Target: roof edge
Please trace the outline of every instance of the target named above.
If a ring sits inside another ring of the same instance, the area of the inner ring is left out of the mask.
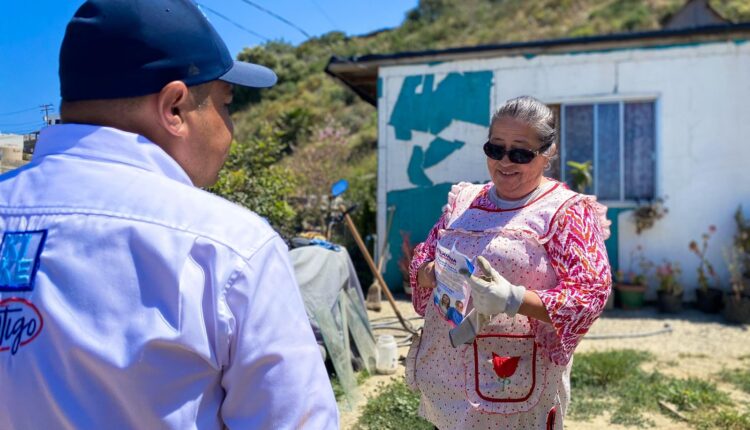
[[[454,54],[463,54],[475,52],[531,48],[539,48],[592,43],[626,41],[681,36],[720,34],[737,31],[750,30],[750,22],[734,24],[730,23],[685,29],[665,30],[658,30],[639,32],[618,33],[603,35],[580,37],[575,37],[495,44],[456,47],[436,50],[414,51],[409,51],[387,54],[371,54],[362,56],[346,57],[332,56],[329,61],[326,70],[332,65],[344,63],[356,63],[361,64],[369,62]]]

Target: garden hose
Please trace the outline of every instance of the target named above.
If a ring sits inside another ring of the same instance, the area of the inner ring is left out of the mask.
[[[394,316],[388,316],[386,317],[381,317],[371,320],[371,322],[380,321],[384,321],[374,324],[370,323],[373,330],[388,330],[403,331],[410,334],[403,336],[394,336],[399,347],[411,345],[413,333],[402,326],[398,318]],[[419,316],[415,317],[407,318],[408,321],[423,320],[423,317]]]
[[[596,340],[607,339],[618,339],[633,338],[648,337],[667,333],[671,333],[673,329],[670,324],[666,323],[662,329],[646,332],[634,333],[612,334],[588,334],[584,336],[584,339]]]

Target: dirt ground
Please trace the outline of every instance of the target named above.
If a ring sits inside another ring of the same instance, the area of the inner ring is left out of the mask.
[[[607,311],[594,325],[579,346],[577,352],[599,351],[613,349],[632,349],[649,351],[658,358],[655,362],[648,364],[646,370],[658,369],[662,373],[681,378],[690,377],[709,379],[724,368],[732,369],[748,366],[750,354],[750,334],[747,326],[727,325],[720,315],[708,315],[695,310],[686,310],[676,315],[664,315],[657,313],[652,307],[637,311],[623,311],[618,309]],[[341,429],[351,429],[355,424],[368,397],[373,395],[381,381],[386,383],[395,378],[403,378],[404,368],[402,363],[395,375],[373,375],[360,386],[360,396],[357,404],[352,408],[340,403]],[[617,430],[633,428],[609,424],[609,416],[603,415],[587,422],[566,420],[566,428],[586,430],[602,429]],[[655,424],[655,428],[662,430],[681,430],[687,428],[685,424],[660,413],[647,415]],[[384,297],[381,312],[368,312],[374,328],[383,323],[393,322],[394,312]],[[750,404],[750,396],[735,389],[731,384],[718,383],[719,388],[729,393],[736,404]],[[397,297],[397,306],[406,318],[417,317],[407,296]],[[403,337],[406,333],[402,331],[375,328],[375,336],[388,333]],[[646,337],[620,337],[662,331],[666,332]],[[398,349],[402,358],[407,354],[408,346]],[[418,319],[411,321],[415,327],[422,326],[423,320]],[[572,397],[574,403],[576,395],[573,389]],[[614,335],[618,338],[599,338]]]

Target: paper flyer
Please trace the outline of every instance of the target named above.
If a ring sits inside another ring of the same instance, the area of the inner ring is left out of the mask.
[[[472,273],[473,267],[470,258],[456,250],[455,246],[450,249],[438,245],[436,251],[436,275],[437,285],[433,293],[433,301],[442,317],[454,325],[458,325],[463,320],[470,291],[466,273]]]

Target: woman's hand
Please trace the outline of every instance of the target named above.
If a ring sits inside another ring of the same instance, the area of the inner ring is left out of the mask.
[[[488,260],[482,256],[478,256],[476,260],[478,266],[482,274],[474,274],[469,279],[471,290],[472,299],[474,306],[480,314],[489,315],[496,315],[500,313],[505,313],[514,317],[523,303],[526,290],[523,286],[519,286],[513,285],[509,282],[492,267]]]
[[[417,273],[417,282],[419,286],[424,288],[433,289],[436,287],[436,277],[434,267],[435,264],[434,261],[429,261],[421,265]]]

